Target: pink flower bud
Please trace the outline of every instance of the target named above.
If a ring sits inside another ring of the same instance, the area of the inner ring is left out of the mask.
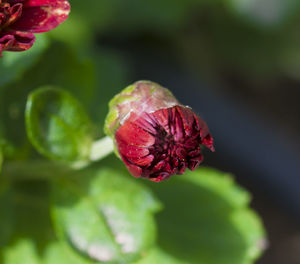
[[[139,81],[127,88],[115,97],[110,103],[110,112],[107,118],[105,127],[106,133],[113,138],[117,152],[130,172],[133,176],[146,178],[157,182],[166,179],[175,174],[183,174],[186,168],[193,170],[199,166],[203,159],[202,150],[202,145],[214,152],[213,140],[211,135],[205,122],[188,107],[179,104],[171,92],[155,83],[147,81]]]
[[[54,28],[63,22],[67,18],[70,11],[70,3],[66,0],[0,0],[0,57],[3,50],[12,51],[23,51],[29,49],[33,44],[35,40],[33,33],[39,33],[48,31]]]

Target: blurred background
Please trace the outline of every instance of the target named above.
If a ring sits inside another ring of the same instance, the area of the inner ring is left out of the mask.
[[[233,173],[237,181],[252,193],[253,199],[252,206],[262,217],[268,233],[269,248],[257,263],[264,264],[300,263],[300,104],[300,0],[153,0],[149,1],[131,0],[124,1],[116,0],[70,0],[72,7],[70,18],[61,26],[38,39],[39,45],[32,49],[30,59],[24,55],[22,67],[13,70],[25,75],[22,88],[24,95],[33,89],[45,84],[54,84],[69,90],[84,103],[93,119],[97,123],[98,135],[102,134],[102,124],[107,111],[107,102],[116,93],[134,81],[144,79],[155,81],[170,89],[182,103],[190,106],[206,120],[215,139],[216,153],[207,153],[204,164]],[[7,125],[16,126],[21,108],[15,103],[8,107],[4,104],[1,108],[4,120],[7,112],[13,120],[7,120]],[[19,129],[16,134],[9,134],[10,139],[21,142]],[[1,84],[9,81],[10,76],[6,75]],[[20,102],[27,97],[20,95]],[[14,89],[6,89],[8,93]]]

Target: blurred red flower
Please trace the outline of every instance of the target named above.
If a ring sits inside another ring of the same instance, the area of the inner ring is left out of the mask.
[[[70,11],[70,3],[66,0],[0,0],[0,57],[3,51],[23,51],[29,49],[33,44],[35,40],[33,33],[39,33],[48,31],[54,28],[63,22],[67,18]]]

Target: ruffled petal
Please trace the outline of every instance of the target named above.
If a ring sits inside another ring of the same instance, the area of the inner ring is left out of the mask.
[[[37,33],[46,32],[56,27],[64,21],[66,20],[70,11],[70,3],[66,0],[28,0],[23,2],[23,9],[21,17],[14,23],[9,28],[20,31],[24,31],[33,33]]]
[[[152,135],[145,131],[135,124],[131,122],[127,121],[122,125],[120,127],[116,133],[116,140],[117,142],[121,141],[125,143],[123,144],[139,147],[148,147],[154,144],[155,143],[155,139]]]
[[[28,0],[7,0],[7,2],[11,5],[13,5],[19,3],[23,3]]]
[[[119,152],[123,155],[128,158],[132,158],[134,159],[138,158],[143,157],[149,154],[149,152],[148,148],[142,147],[138,147],[133,145],[129,145],[125,142],[122,140],[118,139],[118,148]]]
[[[9,25],[13,23],[19,19],[22,13],[22,7],[23,7],[21,3],[17,3],[13,4],[6,3],[7,7],[5,8],[5,12],[2,11],[0,14],[0,27],[4,28],[9,26]]]
[[[3,50],[4,51],[24,51],[30,48],[33,44],[35,40],[35,36],[31,33],[27,33],[15,31],[8,31],[10,32],[0,33],[0,57]]]

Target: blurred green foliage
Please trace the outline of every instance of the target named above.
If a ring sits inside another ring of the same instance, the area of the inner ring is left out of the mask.
[[[212,169],[203,168],[183,176],[175,177],[162,184],[148,184],[161,201],[160,204],[151,191],[133,178],[123,168],[117,169],[117,159],[112,159],[114,169],[110,168],[110,163],[105,160],[100,163],[100,167],[77,172],[52,165],[51,170],[51,163],[11,163],[6,165],[2,176],[11,184],[10,188],[1,194],[0,205],[1,214],[0,221],[1,246],[0,263],[8,264],[25,263],[75,263],[81,264],[104,263],[134,263],[138,264],[153,263],[205,263],[209,264],[230,263],[252,263],[261,253],[264,248],[264,231],[261,222],[255,213],[248,208],[249,195],[246,191],[235,185],[230,175],[224,174]],[[157,231],[153,215],[161,207],[161,203],[164,207],[157,217],[158,235],[158,246],[155,240]],[[46,176],[54,178],[50,183],[43,180]]]
[[[119,45],[140,46],[170,57],[184,68],[190,69],[209,82],[223,84],[224,76],[237,76],[246,82],[255,83],[254,89],[259,89],[282,76],[299,82],[300,70],[300,2],[296,0],[214,0],[155,0],[151,1],[129,0],[71,0],[72,10],[69,19],[55,30],[39,36],[33,48],[23,53],[4,52],[0,62],[0,160],[4,159],[0,185],[0,263],[7,264],[65,263],[84,264],[98,263],[93,250],[95,245],[103,244],[114,251],[113,257],[107,263],[134,263],[138,264],[159,263],[249,264],[254,262],[265,246],[263,227],[258,217],[249,207],[250,197],[246,191],[235,185],[231,177],[215,170],[203,168],[160,184],[146,183],[147,187],[131,178],[116,159],[107,159],[94,165],[92,169],[74,171],[59,164],[47,162],[40,164],[41,156],[35,151],[26,135],[24,114],[27,96],[40,87],[49,86],[61,87],[79,100],[93,121],[96,132],[89,129],[79,135],[99,138],[103,135],[102,128],[107,109],[107,103],[114,95],[133,81],[134,65],[127,53]],[[46,106],[37,116],[34,139],[42,135],[38,146],[48,143],[51,137],[40,132],[44,124],[49,125],[49,118],[44,119],[47,111],[57,103],[56,99],[37,100]],[[124,231],[136,246],[132,252],[124,252],[116,236]],[[77,147],[64,136],[60,143],[60,159],[73,159],[65,143]],[[82,123],[76,109],[72,118],[71,129],[77,132]],[[112,219],[103,213],[105,206],[114,209]],[[72,100],[62,99],[60,103],[66,105]],[[163,208],[154,219],[160,203]],[[64,119],[65,112],[58,112],[59,117]],[[116,223],[116,219],[122,219],[121,223]]]
[[[295,79],[299,79],[300,59],[300,50],[299,19],[300,5],[298,0],[281,1],[277,0],[264,1],[246,0],[189,0],[185,1],[177,0],[152,1],[142,2],[137,0],[123,1],[70,0],[72,9],[69,19],[61,26],[38,38],[33,48],[25,52],[19,53],[6,52],[0,62],[0,90],[1,94],[0,121],[0,132],[8,141],[22,148],[23,152],[14,155],[21,157],[30,153],[30,148],[23,136],[23,111],[26,98],[30,91],[45,85],[53,85],[71,91],[73,95],[81,101],[96,124],[97,136],[102,135],[102,127],[107,108],[107,101],[116,93],[133,81],[133,66],[131,60],[125,52],[105,44],[106,39],[112,39],[122,45],[124,39],[129,43],[155,49],[160,53],[165,52],[167,57],[172,55],[182,67],[188,68],[201,75],[204,80],[223,85],[224,78],[237,75],[245,81],[255,84],[256,89],[268,86],[268,82],[282,76]]]

